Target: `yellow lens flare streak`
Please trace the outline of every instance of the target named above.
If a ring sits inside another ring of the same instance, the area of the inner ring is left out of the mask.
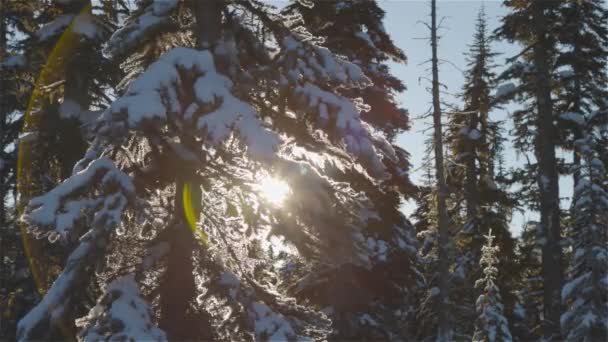
[[[31,94],[25,114],[24,119],[23,132],[34,132],[43,130],[41,117],[45,114],[40,111],[44,100],[42,88],[46,85],[52,83],[57,76],[63,77],[65,73],[65,56],[69,56],[79,49],[80,43],[80,36],[74,32],[74,18],[71,23],[65,30],[58,39],[41,70]],[[35,188],[38,183],[34,178],[35,174],[32,166],[37,157],[33,150],[31,141],[19,140],[18,145],[17,176],[17,190],[21,199],[17,204],[20,216],[22,215],[27,201],[33,196],[38,195]],[[43,260],[41,256],[41,244],[27,234],[26,224],[21,221],[20,228],[22,240],[29,268],[39,294],[44,295],[48,288],[47,275],[42,272],[39,260]],[[91,14],[92,7],[89,2],[80,12],[78,16]],[[67,335],[69,328],[63,324],[59,324],[62,331]],[[35,110],[36,114],[32,115]]]
[[[196,210],[194,208],[193,204],[195,199],[193,199],[193,187],[192,183],[186,182],[183,187],[182,194],[182,204],[187,222],[190,228],[195,236],[199,236],[201,242],[205,247],[208,243],[207,236],[203,229],[198,229],[197,224],[198,218],[200,213]],[[197,207],[200,207],[200,203],[197,203]],[[200,201],[200,198],[196,199]]]

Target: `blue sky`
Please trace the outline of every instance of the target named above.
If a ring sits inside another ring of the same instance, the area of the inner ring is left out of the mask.
[[[408,89],[398,97],[405,108],[409,109],[411,119],[426,113],[431,104],[431,97],[427,89],[430,85],[424,78],[430,78],[429,64],[421,65],[430,58],[431,49],[427,40],[421,39],[429,36],[428,28],[419,21],[429,22],[430,1],[379,0],[381,7],[386,11],[385,28],[391,35],[396,45],[403,49],[408,57],[408,65],[391,64],[392,73],[404,81]],[[442,99],[450,103],[458,104],[458,99],[450,95],[460,93],[464,78],[462,72],[466,67],[466,49],[472,42],[478,10],[484,5],[488,23],[488,29],[493,30],[500,25],[500,18],[508,12],[501,1],[438,0],[438,16],[443,19],[442,28],[438,33],[442,36],[438,48],[439,58],[447,61],[440,66],[440,80],[448,88]],[[420,180],[423,170],[416,170],[420,167],[425,151],[424,141],[428,132],[421,132],[430,126],[430,119],[413,120],[412,129],[398,137],[396,142],[412,154],[411,160],[413,167],[411,178],[417,184]],[[504,66],[505,59],[514,55],[519,51],[518,47],[505,42],[494,42],[492,46],[495,52],[502,53],[495,60],[497,67],[496,72],[500,72]],[[515,212],[511,224],[511,231],[518,236],[526,219],[537,219],[536,213],[528,212]],[[565,199],[562,203],[563,208],[569,206],[569,198],[573,184],[567,176],[560,180],[560,195]],[[490,113],[494,120],[506,120],[507,130],[512,127],[508,113],[517,107],[512,105]],[[520,157],[507,142],[505,155],[507,167],[516,166],[522,161]],[[415,207],[411,201],[404,204],[403,209],[408,216]],[[558,156],[564,156],[559,150]]]
[[[427,39],[421,39],[429,36],[428,28],[419,21],[429,22],[430,1],[378,1],[386,12],[385,23],[386,30],[390,33],[397,46],[403,49],[408,57],[408,65],[391,64],[392,72],[404,81],[408,89],[398,97],[405,108],[409,109],[411,118],[418,117],[429,109],[431,102],[431,96],[427,89],[430,85],[426,78],[430,77],[429,64],[421,64],[430,59],[430,47]],[[460,93],[464,78],[462,72],[466,67],[466,58],[464,54],[467,50],[467,46],[472,43],[476,20],[479,9],[484,5],[488,21],[488,30],[494,30],[500,23],[500,18],[508,12],[503,6],[501,1],[476,1],[438,0],[438,16],[443,19],[442,28],[439,32],[442,37],[438,49],[439,58],[447,61],[440,66],[440,81],[448,87],[443,99],[449,103],[458,104],[459,102],[452,94]],[[430,119],[413,120],[412,129],[399,137],[397,143],[411,153],[413,166],[411,178],[415,183],[419,182],[423,170],[419,170],[425,151],[424,141],[429,131],[422,132],[430,126]],[[501,70],[506,58],[517,53],[518,47],[504,42],[494,42],[493,47],[494,51],[503,54],[496,58],[497,72]],[[528,219],[535,218],[536,214],[528,212],[522,213],[516,212],[513,217],[511,228],[514,235],[519,235],[523,224]],[[507,143],[506,159],[509,166],[517,165],[520,159]],[[508,106],[504,109],[495,111],[491,114],[494,119],[506,119],[513,108]],[[407,215],[415,208],[413,202],[407,202],[403,208]],[[562,182],[563,189],[571,189],[566,182]]]

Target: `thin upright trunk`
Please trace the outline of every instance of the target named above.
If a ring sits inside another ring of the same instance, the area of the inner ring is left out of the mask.
[[[210,329],[199,329],[203,326],[210,326],[207,322],[203,322],[190,308],[196,293],[193,262],[192,258],[195,246],[195,239],[185,215],[182,198],[182,192],[185,184],[196,178],[194,170],[184,169],[179,173],[176,183],[174,222],[172,223],[168,241],[170,245],[166,271],[161,284],[161,310],[160,327],[167,332],[170,339],[179,340],[190,340],[211,339]],[[213,47],[221,37],[222,1],[218,0],[191,1],[192,8],[196,21],[198,47],[202,49],[208,49]],[[182,142],[194,150],[195,145],[186,137],[182,137]],[[191,329],[194,325],[198,329]]]
[[[543,337],[546,341],[560,339],[561,291],[563,278],[561,261],[562,257],[560,242],[561,237],[558,177],[555,147],[556,136],[550,86],[549,53],[551,47],[548,37],[544,8],[546,2],[540,1],[534,3],[534,27],[537,38],[533,51],[536,72],[536,90],[538,135],[536,145],[536,155],[539,165],[539,172],[537,179],[541,194],[540,203],[541,225],[542,232],[545,242],[542,246],[542,270],[544,281],[544,301]]]
[[[478,202],[477,200],[478,196],[477,191],[477,177],[476,160],[475,141],[467,138],[465,145],[466,160],[465,165],[465,190],[466,208],[467,224],[474,224],[477,213]],[[477,113],[473,114],[470,114],[468,126],[469,132],[477,128],[478,120]]]
[[[449,283],[448,242],[448,219],[446,205],[447,188],[445,179],[443,153],[441,112],[439,96],[438,62],[437,51],[437,39],[436,0],[431,0],[431,36],[432,58],[432,86],[433,108],[434,140],[434,147],[436,179],[438,185],[437,202],[439,238],[439,244],[438,248],[439,254],[439,316],[438,341],[446,341],[450,339],[451,332],[449,319],[448,292]]]

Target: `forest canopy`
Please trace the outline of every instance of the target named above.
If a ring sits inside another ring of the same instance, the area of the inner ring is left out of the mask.
[[[448,89],[442,81],[442,3],[430,0],[421,24],[428,28],[427,79],[407,85],[395,70],[408,62],[408,50],[384,24],[387,14],[380,0],[44,0],[28,1],[0,0],[0,340],[159,341],[602,341],[608,339],[608,13],[604,0],[503,1],[505,16],[491,21],[480,2],[479,13],[469,14],[476,28],[459,53],[466,56],[461,87],[447,100]],[[411,133],[413,120],[429,120],[422,165],[412,164],[411,147],[398,139]],[[401,99],[407,87],[427,87],[432,107],[425,113],[410,113]],[[538,218],[524,221],[521,236],[512,235],[513,214],[524,211]],[[507,145],[526,158],[525,163],[506,165]],[[511,43],[515,52],[505,57],[495,50],[496,43]],[[571,200],[565,205],[561,179],[571,179]],[[407,201],[416,205],[410,216],[403,211]],[[414,170],[422,170],[423,179],[412,179]]]

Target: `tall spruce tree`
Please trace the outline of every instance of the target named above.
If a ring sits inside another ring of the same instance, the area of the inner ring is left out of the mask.
[[[568,230],[568,238],[572,245],[572,250],[567,282],[562,291],[562,300],[565,306],[561,322],[564,338],[576,340],[601,340],[607,338],[606,313],[606,284],[598,280],[606,274],[606,226],[608,219],[605,214],[606,209],[602,204],[606,195],[605,167],[601,157],[606,149],[602,141],[602,134],[608,121],[606,97],[608,97],[608,75],[606,71],[608,55],[608,11],[602,1],[566,1],[560,6],[559,31],[560,52],[557,62],[559,85],[557,107],[563,134],[563,146],[573,152],[571,171],[574,187],[571,209],[571,223]]]
[[[598,153],[598,146],[601,142],[600,132],[591,123],[594,115],[608,115],[607,112],[594,112],[589,117],[589,124],[581,127],[580,132],[582,137],[574,142],[582,161],[578,166],[577,172],[579,177],[575,188],[573,210],[574,208],[572,233],[573,249],[568,279],[562,291],[562,299],[566,309],[561,318],[561,325],[564,337],[570,340],[589,341],[604,340],[608,338],[608,232],[606,228],[608,221],[608,185],[606,168]]]
[[[455,333],[463,338],[471,338],[477,294],[473,283],[482,276],[478,261],[480,257],[485,235],[491,230],[495,233],[500,251],[497,256],[501,263],[500,267],[505,270],[500,277],[502,294],[508,304],[506,311],[510,312],[513,304],[508,276],[514,269],[514,241],[509,230],[509,222],[511,211],[514,205],[513,201],[503,189],[505,183],[500,183],[496,173],[499,164],[502,140],[500,122],[492,120],[490,113],[494,108],[494,99],[491,95],[495,87],[494,58],[497,54],[492,51],[483,7],[478,15],[474,39],[468,54],[468,68],[465,73],[465,80],[462,97],[464,104],[461,111],[450,113],[445,144],[449,147],[447,170],[447,182],[452,194],[450,198],[452,218],[462,227],[455,236],[457,248],[456,256],[456,268],[459,272],[454,275],[454,312],[458,322]]]
[[[547,340],[560,339],[559,319],[561,308],[560,294],[563,283],[559,188],[558,183],[558,161],[556,157],[556,148],[559,144],[558,129],[554,123],[556,119],[554,104],[551,93],[554,82],[554,69],[557,53],[556,26],[560,2],[544,1],[525,2],[508,0],[503,3],[512,11],[502,19],[502,26],[496,31],[500,37],[520,43],[523,47],[522,51],[516,56],[510,59],[510,65],[500,78],[518,80],[519,84],[509,95],[520,101],[524,108],[514,113],[516,137],[516,144],[524,153],[533,152],[535,160],[527,171],[524,175],[535,180],[538,191],[538,198],[543,244],[542,263],[544,287],[543,304],[543,338]]]
[[[19,322],[19,339],[44,338],[73,301],[75,288],[100,283],[103,290],[96,306],[76,324],[80,327],[79,338],[184,339],[251,339],[342,338],[354,330],[370,339],[391,339],[404,335],[399,331],[402,314],[396,315],[389,300],[408,294],[409,281],[394,277],[414,277],[416,272],[408,273],[416,247],[409,225],[397,212],[384,216],[382,182],[403,182],[403,156],[361,119],[357,104],[336,89],[366,87],[372,83],[358,66],[336,55],[302,27],[295,28],[262,2],[242,0],[229,3],[219,0],[199,1],[151,0],[139,2],[132,15],[107,43],[103,52],[115,63],[122,63],[127,75],[118,86],[121,96],[104,109],[93,130],[93,141],[71,177],[46,194],[30,200],[23,217],[37,234],[53,240],[79,240],[61,273],[40,304]],[[264,198],[259,186],[272,176],[282,178],[291,190],[281,204]],[[267,253],[269,235],[284,242],[276,245],[290,255],[284,265],[273,265]],[[323,290],[331,305],[323,308],[308,299]],[[331,327],[325,314],[340,318],[343,325]],[[380,231],[385,219],[392,226]],[[117,310],[128,303],[134,303],[128,310]],[[393,265],[401,265],[400,274],[395,274]]]

